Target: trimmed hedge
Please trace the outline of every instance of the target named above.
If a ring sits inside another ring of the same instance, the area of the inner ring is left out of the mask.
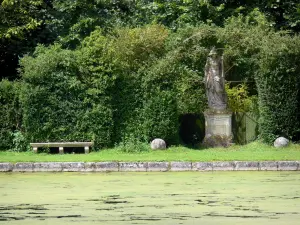
[[[22,126],[21,122],[21,109],[19,100],[19,96],[20,82],[13,82],[6,80],[2,80],[0,83],[0,140],[0,150],[11,149],[13,142],[13,132],[20,131]]]
[[[174,49],[168,49],[168,45],[172,40],[167,29],[159,25],[153,25],[132,29],[124,28],[117,30],[112,35],[103,35],[101,30],[97,29],[83,42],[81,47],[74,51],[62,49],[59,45],[47,47],[39,46],[33,56],[26,56],[21,60],[22,74],[25,83],[21,93],[24,115],[24,125],[28,141],[79,141],[92,140],[96,142],[96,147],[109,147],[129,139],[136,139],[140,141],[147,142],[157,137],[165,139],[168,144],[179,144],[179,115],[186,113],[199,113],[204,109],[206,100],[202,86],[203,72],[199,75],[194,71],[199,69],[198,58],[194,59],[192,54],[197,55],[199,51],[194,52],[193,47],[198,44],[198,40],[188,44],[179,45]],[[208,50],[201,47],[201,64],[205,63],[205,54]],[[186,55],[184,52],[178,53],[178,48],[191,48],[190,52]]]
[[[259,121],[259,137],[266,143],[272,144],[277,137],[284,136],[290,139],[297,140],[299,132],[299,99],[300,45],[300,37],[296,35],[292,36],[287,33],[273,31],[265,20],[258,11],[253,11],[250,15],[245,17],[241,16],[229,19],[224,29],[220,34],[221,39],[226,40],[225,51],[225,55],[226,63],[233,66],[233,72],[230,77],[237,77],[244,76],[249,81],[255,81],[258,95]],[[256,90],[251,90],[252,93]]]
[[[271,144],[278,136],[283,136],[290,139],[295,139],[297,134],[299,131],[299,104],[298,100],[300,79],[300,39],[298,36],[292,37],[285,34],[274,34],[266,40],[261,52],[259,59],[258,57],[259,68],[256,74],[256,82],[259,96],[260,122],[260,134],[264,141]]]
[[[212,46],[217,46],[224,54],[227,79],[237,79],[251,81],[256,81],[259,102],[261,139],[269,143],[280,134],[292,138],[297,131],[298,88],[299,60],[299,36],[292,37],[271,31],[267,23],[258,16],[252,15],[248,17],[234,17],[228,20],[224,28],[205,25],[197,27],[186,27],[173,32],[160,25],[150,25],[138,28],[121,28],[113,31],[109,34],[104,34],[99,28],[83,41],[81,46],[75,50],[67,50],[58,45],[47,47],[39,46],[33,56],[25,56],[21,61],[24,84],[20,94],[23,108],[23,122],[26,136],[29,141],[77,141],[94,140],[97,148],[108,147],[131,140],[138,142],[147,142],[157,137],[165,139],[169,145],[179,143],[179,118],[186,114],[199,115],[207,108],[203,82],[205,64],[208,52]]]
[[[25,56],[21,61],[23,78],[25,83],[21,91],[21,97],[23,109],[23,121],[27,138],[30,142],[49,141],[95,141],[96,146],[106,146],[111,144],[112,126],[112,109],[110,103],[110,97],[105,93],[110,89],[110,84],[107,80],[106,76],[101,77],[102,82],[91,80],[94,78],[88,76],[89,71],[79,66],[79,57],[82,61],[82,55],[74,51],[64,50],[57,44],[49,48],[45,48],[41,46],[36,50],[34,57]],[[99,75],[96,72],[95,76]]]

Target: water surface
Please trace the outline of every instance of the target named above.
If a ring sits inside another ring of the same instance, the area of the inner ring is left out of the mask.
[[[0,173],[0,224],[15,225],[28,225],[61,224],[70,225],[85,224],[89,225],[100,224],[110,225],[141,224],[169,225],[180,224],[223,224],[227,225],[238,224],[288,225],[299,224],[300,218],[300,173],[296,172],[224,172],[202,173],[195,172],[139,173],[119,173]]]

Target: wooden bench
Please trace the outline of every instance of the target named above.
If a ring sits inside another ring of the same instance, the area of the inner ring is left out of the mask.
[[[47,148],[54,147],[58,147],[59,149],[59,153],[62,154],[64,153],[64,147],[84,147],[84,151],[86,155],[87,154],[89,153],[89,148],[95,143],[91,142],[49,142],[45,143],[30,143],[30,145],[33,149],[33,152],[36,153],[39,147],[49,147]]]

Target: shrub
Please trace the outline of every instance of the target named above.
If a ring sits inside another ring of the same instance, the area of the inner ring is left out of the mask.
[[[20,131],[15,131],[17,132],[12,133],[13,139],[13,146],[12,151],[18,152],[25,151],[29,151],[30,149],[29,143],[27,141],[25,137]]]
[[[150,149],[149,144],[148,144],[144,142],[140,141],[140,139],[132,136],[128,136],[130,137],[125,137],[121,142],[116,145],[117,150],[122,151],[120,152],[131,153],[135,153],[148,152]]]
[[[287,34],[277,33],[270,29],[265,19],[257,10],[248,15],[229,18],[223,28],[205,25],[194,27],[187,26],[172,33],[166,28],[160,25],[149,25],[137,28],[118,28],[105,35],[99,28],[90,34],[76,50],[67,50],[58,45],[47,47],[39,46],[33,55],[24,57],[21,61],[23,82],[21,94],[25,135],[29,141],[75,141],[94,140],[97,147],[108,147],[120,143],[127,143],[147,142],[155,138],[164,138],[170,145],[179,143],[179,117],[186,114],[200,115],[207,107],[204,84],[203,85],[204,68],[208,54],[212,46],[216,46],[224,54],[225,62],[226,80],[237,80],[256,81],[261,118],[260,124],[263,140],[269,142],[277,135],[295,136],[297,128],[298,87],[299,82],[297,76],[299,69],[297,62],[299,58],[299,37],[290,38]],[[253,99],[245,86],[241,85],[229,91],[229,103],[234,111],[249,111]],[[251,94],[256,92],[255,87],[251,87]],[[134,141],[127,141],[128,137],[133,137]],[[292,120],[286,122],[282,117]],[[271,102],[275,99],[276,103]]]
[[[114,143],[125,142],[124,138],[128,136],[133,136],[142,141],[148,141],[149,137],[146,137],[143,131],[143,107],[145,101],[144,96],[146,91],[143,87],[143,81],[148,75],[147,71],[159,58],[164,56],[165,52],[165,41],[168,36],[169,31],[164,27],[160,25],[148,25],[144,27],[131,29],[127,28],[118,29],[114,32],[114,36],[109,37],[111,41],[108,47],[108,55],[111,60],[107,63],[115,70],[113,72],[115,79],[114,87],[111,91],[113,110],[114,108],[113,119],[115,124],[114,129]]]
[[[258,105],[260,116],[259,123],[260,137],[264,142],[271,143],[279,136],[284,136],[290,138],[295,138],[298,128],[298,110],[299,104],[298,100],[299,76],[299,52],[300,40],[299,36],[292,37],[286,33],[273,31],[263,15],[259,11],[255,10],[247,16],[243,16],[233,17],[227,20],[224,29],[220,29],[219,38],[224,41],[225,45],[224,55],[226,60],[225,63],[230,70],[230,79],[239,80],[243,78],[249,81],[255,81],[258,94]]]
[[[20,130],[22,127],[21,120],[22,114],[19,99],[20,82],[11,82],[7,80],[2,80],[0,83],[0,106],[1,104],[0,111],[0,149],[9,149],[13,147],[13,138],[12,133],[16,130]]]
[[[257,101],[257,96],[255,95],[250,96],[249,93],[248,87],[246,83],[238,84],[238,85],[231,88],[229,83],[226,83],[225,87],[226,89],[228,100],[228,107],[234,112],[257,112],[258,110],[256,109]]]
[[[21,60],[22,71],[22,75],[25,82],[23,86],[21,96],[24,115],[23,114],[24,125],[28,141],[95,141],[95,146],[109,146],[111,143],[111,136],[112,114],[109,102],[110,99],[104,94],[109,85],[108,79],[105,75],[97,73],[98,79],[94,80],[86,74],[90,72],[85,64],[78,66],[79,56],[83,56],[74,51],[64,50],[57,44],[48,48],[41,46],[37,49],[33,57],[27,56]]]
[[[260,124],[260,134],[263,140],[270,144],[279,136],[283,136],[290,139],[294,138],[296,134],[299,130],[298,111],[299,104],[298,100],[299,80],[300,67],[299,63],[300,59],[300,36],[290,37],[289,35],[277,33],[273,33],[272,36],[263,39],[264,42],[259,59],[259,68],[256,74],[256,82],[259,96]]]
[[[164,40],[169,32],[161,26],[155,25],[142,28],[130,29],[126,28],[117,30],[108,38],[103,35],[100,29],[95,30],[90,36],[83,41],[82,46],[75,51],[65,50],[58,45],[47,47],[39,46],[33,56],[26,56],[21,60],[22,74],[25,84],[22,90],[22,98],[24,113],[24,122],[27,138],[31,141],[75,141],[94,140],[97,147],[107,147],[124,140],[126,136],[135,134],[141,140],[145,140],[141,122],[141,117],[143,94],[140,77],[137,75],[139,67],[145,68],[164,51]]]
[[[153,95],[148,100],[144,102],[143,113],[143,128],[145,137],[149,142],[155,138],[161,138],[165,140],[169,144],[174,144],[178,143],[179,139],[178,133],[179,131],[178,114],[177,112],[176,101],[174,93],[166,91],[158,91],[153,93]]]

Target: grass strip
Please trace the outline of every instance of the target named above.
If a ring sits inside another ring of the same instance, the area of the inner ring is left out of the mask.
[[[171,147],[166,150],[152,151],[137,153],[125,153],[116,148],[112,149],[107,149],[95,152],[91,152],[90,154],[65,154],[61,155],[57,154],[49,154],[43,153],[35,154],[32,152],[16,152],[6,151],[0,152],[0,162],[13,162],[11,163],[20,162],[90,162],[113,161],[119,161],[128,162],[132,161],[139,162],[162,161],[201,161],[205,162],[216,161],[277,161],[300,160],[300,145],[292,144],[289,147],[277,149],[273,147],[257,142],[253,142],[242,146],[236,145],[226,148],[194,149],[180,146],[178,147]]]

